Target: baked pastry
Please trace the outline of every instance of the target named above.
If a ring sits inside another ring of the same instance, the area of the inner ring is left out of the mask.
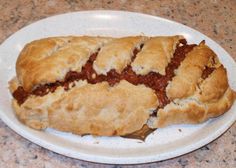
[[[163,127],[171,124],[188,123],[200,123],[212,117],[216,117],[229,110],[235,99],[235,92],[229,87],[226,70],[219,61],[216,55],[203,41],[198,45],[187,43],[183,36],[172,36],[148,37],[142,36],[115,38],[107,37],[69,36],[67,37],[53,37],[37,40],[27,44],[21,52],[16,63],[16,77],[9,82],[9,87],[13,97],[12,105],[19,120],[31,128],[41,130],[49,127],[81,135],[88,134],[104,136],[118,135],[122,136],[134,133],[145,127],[152,129]]]

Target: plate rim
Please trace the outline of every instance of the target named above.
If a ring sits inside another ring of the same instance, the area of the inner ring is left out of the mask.
[[[127,157],[124,162],[124,158],[116,158],[112,157],[112,158],[107,157],[105,160],[103,155],[101,161],[99,156],[97,159],[91,159],[91,155],[87,156],[87,154],[82,154],[82,156],[80,152],[80,158],[78,158],[78,153],[77,156],[73,156],[73,154],[67,153],[64,150],[64,153],[61,146],[59,150],[55,151],[55,148],[51,146],[53,144],[43,141],[45,142],[42,141],[34,135],[28,134],[24,134],[13,124],[8,124],[12,122],[6,115],[4,117],[4,113],[0,108],[0,117],[3,122],[16,133],[21,136],[34,143],[44,148],[52,151],[72,158],[84,160],[92,162],[110,164],[134,164],[147,163],[164,160],[180,156],[188,153],[200,148],[201,147],[211,142],[220,136],[231,127],[231,125],[235,122],[236,118],[236,114],[233,115],[235,119],[233,119],[217,129],[212,135],[212,133],[197,143],[193,145],[185,146],[181,151],[168,156],[165,156],[160,158],[156,158],[152,157],[151,159],[148,155],[148,160],[144,160],[139,158],[133,158],[131,157],[127,162]],[[192,28],[175,21],[174,21],[164,18],[147,14],[127,11],[111,10],[89,10],[85,11],[81,11],[65,13],[55,15],[38,20],[24,27],[23,27],[6,38],[0,45],[0,52],[2,47],[6,42],[7,41],[12,39],[10,38],[14,38],[14,35],[20,31],[22,31],[27,28],[36,23],[38,23],[45,20],[49,20],[53,18],[59,17],[63,15],[80,14],[90,14],[94,13],[111,14],[119,15],[121,13],[127,13],[130,15],[141,15],[146,17],[150,17],[157,20],[162,20],[162,21],[181,25],[185,28],[190,29],[196,32],[200,33],[205,36],[209,39],[211,40],[226,52],[232,59],[233,60],[232,56],[221,46],[209,37],[202,33]],[[235,107],[235,101],[234,103],[233,107],[234,105]]]

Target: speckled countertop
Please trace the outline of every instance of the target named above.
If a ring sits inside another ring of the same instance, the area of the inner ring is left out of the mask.
[[[151,1],[147,0],[123,0],[119,1],[105,0],[42,0],[38,1],[34,0],[16,0],[12,1],[6,0],[0,0],[0,43],[4,41],[8,36],[25,26],[40,19],[57,14],[75,11],[98,9],[123,10],[141,12],[174,20],[198,30],[210,37],[217,42],[230,53],[230,54],[236,61],[236,0],[167,0],[163,1],[155,0]],[[97,164],[69,158],[52,152],[32,143],[18,135],[10,129],[0,120],[0,168],[27,168],[55,168],[95,167],[100,168],[105,167],[109,168],[122,167],[132,167],[131,165],[109,165]],[[236,168],[236,122],[229,130],[216,140],[198,150],[182,156],[165,161],[139,165],[135,165],[134,167],[157,167],[170,168],[174,167],[181,168],[197,167],[206,168],[212,167],[217,168],[224,168],[222,167],[232,168]]]

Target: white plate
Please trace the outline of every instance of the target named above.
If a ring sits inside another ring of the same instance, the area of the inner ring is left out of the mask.
[[[74,35],[107,35],[114,36],[137,35],[143,34],[148,35],[172,35],[181,34],[185,36],[190,43],[198,43],[205,38],[207,44],[216,52],[220,59],[227,68],[231,86],[236,90],[236,79],[232,77],[236,72],[236,65],[234,61],[227,52],[211,39],[197,31],[178,23],[161,18],[142,14],[128,12],[114,11],[88,11],[82,12],[71,13],[55,16],[44,19],[25,27],[12,35],[0,47],[0,94],[0,117],[10,128],[27,139],[41,146],[58,153],[71,157],[94,162],[127,164],[140,163],[158,161],[178,156],[194,150],[210,142],[219,136],[230,127],[236,118],[236,104],[225,114],[220,117],[198,125],[177,125],[157,130],[147,138],[145,142],[137,140],[120,138],[121,137],[98,137],[86,136],[82,137],[49,129],[44,132],[33,130],[23,125],[17,120],[11,107],[11,95],[9,94],[7,81],[15,75],[15,62],[18,55],[25,44],[35,39],[51,36]],[[180,133],[179,129],[183,130]]]

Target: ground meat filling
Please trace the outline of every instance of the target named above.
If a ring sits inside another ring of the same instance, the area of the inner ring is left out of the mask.
[[[29,93],[24,90],[22,86],[19,86],[13,93],[13,97],[17,100],[18,104],[23,104],[28,97],[29,95]]]
[[[188,45],[186,40],[180,40],[177,46],[172,59],[166,68],[166,75],[161,75],[155,72],[151,72],[146,75],[137,75],[132,69],[130,64],[119,74],[113,69],[108,72],[107,71],[107,75],[98,75],[93,68],[93,63],[96,59],[97,55],[99,51],[91,55],[89,59],[80,72],[73,71],[69,71],[66,75],[63,81],[58,81],[54,83],[40,85],[33,90],[29,93],[24,90],[23,87],[19,86],[16,91],[13,92],[13,96],[17,101],[20,106],[26,100],[29,95],[43,96],[48,94],[50,92],[54,92],[58,86],[63,86],[65,90],[69,90],[69,85],[75,81],[82,80],[87,80],[89,83],[94,84],[106,81],[108,82],[110,86],[114,86],[115,84],[120,82],[121,80],[125,80],[135,85],[143,84],[148,87],[154,90],[159,100],[159,106],[156,111],[160,108],[162,108],[170,102],[170,101],[166,95],[166,91],[165,90],[167,85],[169,81],[171,81],[174,75],[174,70],[177,69],[180,64],[184,59],[187,53],[191,51],[196,45]],[[131,63],[135,59],[136,55],[142,50],[143,44],[138,48],[134,49],[132,58],[131,59]],[[153,115],[157,115],[155,111]]]
[[[213,67],[207,67],[207,65],[203,71],[201,78],[204,79],[205,79],[216,69]]]

